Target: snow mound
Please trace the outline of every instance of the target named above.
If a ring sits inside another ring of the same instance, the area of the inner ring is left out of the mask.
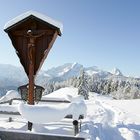
[[[47,99],[47,100],[51,99],[49,100],[61,100],[61,101],[65,100],[72,101],[70,100],[74,97],[77,97],[78,93],[78,89],[77,88],[69,87],[65,87],[67,88],[62,88],[58,90],[53,92],[50,94],[46,95],[42,97],[43,100]]]
[[[81,95],[75,96],[77,97],[72,97],[71,95],[67,95],[67,97],[71,103],[76,103],[80,102],[84,100],[84,97]]]
[[[3,102],[8,101],[14,98],[21,98],[21,97],[17,91],[13,90],[9,90],[6,94],[5,96],[4,94],[4,96],[0,98],[0,102]]]
[[[72,103],[62,103],[58,105],[59,104],[54,104],[40,105],[42,104],[34,105],[29,105],[22,103],[20,103],[18,109],[23,118],[24,118],[29,121],[38,124],[42,124],[50,122],[56,122],[61,120],[66,116],[71,114],[72,116],[73,114],[73,120],[78,120],[80,114],[86,116],[87,108],[85,104],[84,99],[82,96],[78,96],[78,92],[77,88],[69,87],[65,87],[67,88],[62,88],[50,94],[43,96],[42,99],[61,100],[67,100],[71,102]]]
[[[22,117],[26,119],[28,121],[32,122],[36,124],[42,124],[52,122],[56,122],[61,120],[66,116],[70,114],[74,115],[73,116],[73,120],[78,120],[78,119],[81,114],[85,114],[83,115],[86,116],[87,107],[83,101],[80,101],[82,102],[66,104],[53,106],[45,105],[29,105],[22,103],[20,103],[18,109]]]

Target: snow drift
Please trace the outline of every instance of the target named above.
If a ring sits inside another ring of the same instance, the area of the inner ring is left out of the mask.
[[[58,105],[53,106],[49,105],[29,105],[22,103],[20,103],[18,109],[22,117],[26,119],[28,121],[38,124],[42,124],[52,122],[56,122],[61,120],[66,116],[71,114],[73,116],[73,120],[78,120],[79,116],[82,115],[86,116],[87,107],[86,106],[83,100],[76,102],[75,102],[77,99],[73,102],[68,104],[62,104],[58,106]]]
[[[6,94],[5,96],[4,94],[4,96],[0,98],[0,102],[5,102],[15,98],[21,98],[20,94],[16,91],[14,90],[9,90]]]

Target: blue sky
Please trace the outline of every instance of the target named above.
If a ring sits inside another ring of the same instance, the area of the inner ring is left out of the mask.
[[[63,35],[60,37],[58,37],[43,66],[43,69],[46,69],[70,62],[77,62],[86,66],[97,66],[105,70],[110,70],[116,67],[120,69],[125,75],[138,76],[140,77],[140,16],[140,0],[23,0],[1,0],[0,9],[0,49],[1,47],[0,56],[0,63],[9,64],[20,66],[19,60],[15,53],[10,41],[7,35],[3,30],[5,23],[11,19],[25,12],[30,10],[34,10],[42,13],[62,22],[64,27]]]

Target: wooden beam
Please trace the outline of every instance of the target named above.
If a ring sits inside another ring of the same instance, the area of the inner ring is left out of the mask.
[[[29,84],[28,97],[28,104],[33,105],[34,105],[34,65],[30,63],[29,66]]]
[[[3,140],[85,140],[85,138],[76,137],[72,136],[64,136],[62,135],[63,136],[58,135],[54,134],[56,135],[43,134],[39,133],[35,133],[21,132],[12,131],[8,130],[8,131],[1,130],[0,133],[0,138]]]
[[[45,34],[50,35],[52,35],[54,32],[54,30],[50,29],[45,29],[43,30],[36,30],[38,31],[35,30],[33,31],[34,35],[39,34],[43,32],[45,32]],[[20,30],[18,31],[19,30],[12,32],[13,35],[18,36],[26,37],[27,33],[28,30]]]

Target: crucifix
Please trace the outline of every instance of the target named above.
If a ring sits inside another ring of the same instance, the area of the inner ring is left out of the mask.
[[[35,59],[35,52],[36,42],[37,38],[42,37],[44,35],[46,34],[44,33],[48,32],[44,30],[43,32],[42,30],[37,32],[36,30],[35,33],[37,34],[34,34],[34,31],[30,30],[25,31],[17,31],[13,34],[17,36],[22,36],[28,38],[29,38],[28,45],[27,49],[28,47],[28,55],[27,53],[28,57],[30,63],[33,64]],[[24,32],[24,34],[22,33]]]
[[[44,30],[45,31],[39,30],[37,31],[33,31],[29,29],[30,30],[22,31],[17,31],[13,34],[17,36],[22,36],[27,38],[28,39],[27,50],[27,54],[29,62],[29,76],[28,74],[29,82],[28,98],[28,104],[29,104],[33,105],[34,103],[34,72],[35,58],[35,54],[36,40],[44,35],[45,35],[46,31]],[[35,34],[33,33],[35,32]]]
[[[35,54],[35,45],[36,39],[44,35],[46,33],[44,32],[37,35],[33,35],[33,34],[32,30],[28,30],[27,33],[26,37],[30,38],[29,39],[28,48],[28,57],[30,64],[34,64]]]
[[[37,38],[38,38],[44,35],[46,33],[44,32],[40,33],[36,35],[34,35],[32,30],[28,30],[27,33],[27,35],[23,35],[28,38],[29,38],[28,47],[28,51],[29,67],[29,84],[28,103],[30,104],[34,104],[34,73],[35,57],[35,52],[36,42]]]
[[[34,105],[34,85],[35,87],[34,80],[37,73],[41,67],[58,35],[61,36],[62,34],[62,29],[63,25],[59,22],[58,22],[51,18],[35,11],[29,11],[17,17],[16,17],[10,21],[7,22],[4,28],[4,30],[8,35],[9,36],[18,56],[20,59],[20,61],[24,68],[25,72],[27,75],[29,80],[28,91],[28,104],[32,105],[33,103]],[[31,130],[31,126],[30,129],[28,126],[28,130]]]

